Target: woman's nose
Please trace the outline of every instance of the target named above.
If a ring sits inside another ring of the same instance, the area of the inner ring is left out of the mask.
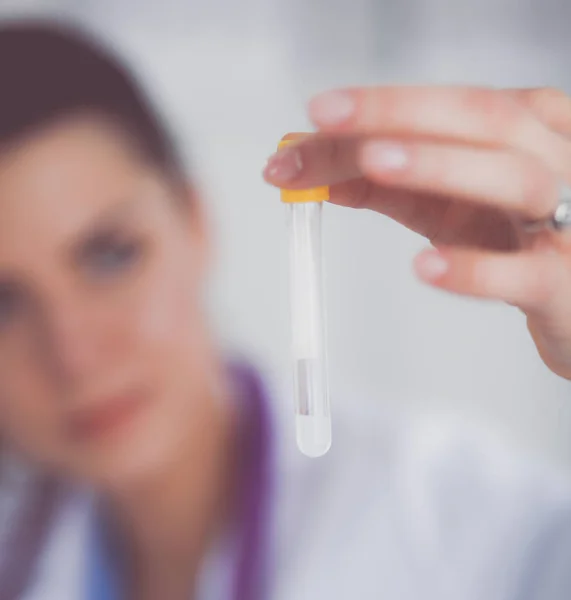
[[[76,301],[74,302],[62,302],[52,305],[43,317],[42,338],[42,345],[45,358],[59,380],[68,384],[92,380],[102,374],[105,360],[110,358],[105,339],[108,334],[100,314],[91,307],[88,301]]]

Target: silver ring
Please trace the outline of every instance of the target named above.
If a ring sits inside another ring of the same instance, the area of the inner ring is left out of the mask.
[[[549,230],[559,232],[571,228],[571,187],[567,184],[561,184],[558,199],[558,204],[552,215],[545,219],[533,221],[528,221],[523,224],[526,231],[533,232],[544,230]]]

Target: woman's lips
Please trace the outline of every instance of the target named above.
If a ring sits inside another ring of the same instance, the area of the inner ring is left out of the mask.
[[[132,421],[136,414],[143,404],[143,395],[132,393],[107,399],[96,406],[77,413],[72,417],[71,425],[74,436],[83,439],[93,438],[103,436],[124,427]]]

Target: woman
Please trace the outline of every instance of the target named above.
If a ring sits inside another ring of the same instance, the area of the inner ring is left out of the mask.
[[[571,493],[568,483],[556,473],[458,433],[453,426],[394,419],[377,426],[344,420],[330,455],[316,462],[303,459],[281,433],[278,409],[251,368],[225,362],[207,327],[201,298],[209,260],[209,244],[198,193],[187,181],[167,132],[128,73],[100,47],[78,34],[46,25],[14,24],[0,28],[0,141],[0,395],[2,420],[4,512],[1,544],[0,599],[132,599],[393,598],[567,598],[571,590]],[[554,92],[443,89],[354,89],[314,98],[309,111],[322,134],[269,159],[265,179],[280,186],[332,185],[333,202],[375,209],[428,236],[437,248],[419,257],[416,265],[421,278],[453,292],[499,298],[518,306],[528,314],[530,329],[545,363],[562,376],[571,376],[570,253],[566,236],[545,231],[529,234],[519,222],[550,216],[558,202],[558,182],[569,175],[571,110],[568,99]]]

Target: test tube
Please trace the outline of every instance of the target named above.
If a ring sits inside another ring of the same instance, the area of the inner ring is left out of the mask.
[[[309,457],[323,456],[331,447],[331,421],[327,367],[325,314],[323,292],[322,252],[321,239],[323,201],[329,199],[329,189],[325,187],[300,190],[281,190],[281,198],[288,208],[290,247],[290,282],[291,340],[293,364],[293,386],[296,421],[296,441],[301,452]],[[279,147],[295,142],[307,134],[289,134],[282,138]]]

